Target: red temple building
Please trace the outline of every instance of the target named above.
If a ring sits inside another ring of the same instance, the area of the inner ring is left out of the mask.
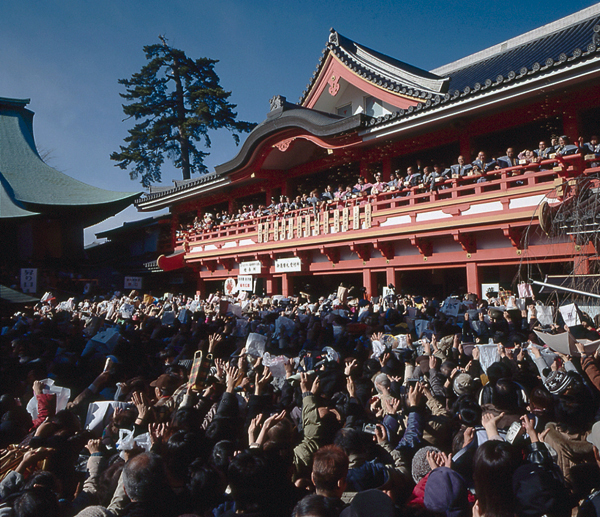
[[[520,272],[533,277],[573,269],[586,274],[598,258],[591,239],[582,240],[571,232],[557,235],[548,229],[559,206],[577,194],[577,180],[595,181],[600,160],[581,149],[567,156],[551,153],[538,161],[494,168],[480,181],[482,174],[443,177],[431,188],[419,183],[393,190],[280,214],[269,214],[215,226],[209,230],[193,229],[194,218],[227,210],[230,214],[250,204],[268,206],[281,195],[293,197],[316,188],[320,195],[328,185],[355,185],[359,176],[374,184],[377,172],[388,182],[392,172],[405,176],[408,167],[451,167],[461,154],[470,164],[482,149],[490,159],[506,155],[507,148],[537,150],[541,139],[551,146],[551,135],[566,135],[575,143],[600,131],[600,3],[577,13],[434,70],[425,71],[361,45],[332,30],[317,68],[297,105],[278,95],[271,100],[268,117],[251,132],[235,157],[200,178],[178,182],[172,187],[154,187],[135,203],[141,212],[170,207],[173,255],[158,258],[158,266],[165,271],[181,269],[202,294],[221,287],[224,279],[251,274],[265,293],[289,295],[309,287],[316,291],[330,291],[343,281],[365,286],[368,294],[379,295],[382,287],[391,283],[399,289],[445,295],[460,289],[481,294],[482,282],[514,283]]]

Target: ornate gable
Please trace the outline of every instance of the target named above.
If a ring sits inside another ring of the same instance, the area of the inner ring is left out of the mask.
[[[362,113],[376,117],[414,106],[423,100],[442,95],[447,91],[449,80],[402,62],[356,43],[331,29],[328,43],[321,58],[316,72],[300,100],[302,106],[332,114],[346,116]]]

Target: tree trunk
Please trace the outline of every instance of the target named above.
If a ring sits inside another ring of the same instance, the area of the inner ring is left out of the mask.
[[[189,138],[183,129],[183,125],[186,120],[186,115],[184,94],[183,87],[179,71],[179,61],[173,56],[171,68],[173,72],[173,77],[176,86],[175,91],[177,111],[177,125],[179,134],[178,138],[180,146],[181,158],[181,167],[183,180],[191,179],[190,160]],[[165,47],[169,48],[164,37],[159,37]]]

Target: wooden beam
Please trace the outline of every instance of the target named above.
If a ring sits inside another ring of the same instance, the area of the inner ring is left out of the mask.
[[[457,230],[452,232],[454,240],[460,244],[464,251],[471,254],[477,252],[476,239],[474,234]]]
[[[411,245],[415,246],[424,257],[432,256],[433,252],[432,251],[432,244],[430,240],[416,237],[415,235],[410,238]]]

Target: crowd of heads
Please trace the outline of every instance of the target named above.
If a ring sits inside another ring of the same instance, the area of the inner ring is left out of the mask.
[[[342,287],[329,297],[224,295],[219,291],[207,299],[166,294],[160,298],[135,292],[61,301],[48,294],[44,302],[2,320],[0,384],[1,511],[3,515],[92,516],[357,516],[383,515],[535,517],[595,514],[600,478],[600,424],[596,424],[600,395],[600,357],[588,343],[600,339],[595,322],[583,313],[577,326],[565,327],[559,312],[552,322],[542,320],[542,301],[514,296],[509,292],[439,298],[397,293],[390,284],[384,296],[367,300],[362,289],[354,292]],[[573,356],[544,347],[539,332],[572,337]]]

